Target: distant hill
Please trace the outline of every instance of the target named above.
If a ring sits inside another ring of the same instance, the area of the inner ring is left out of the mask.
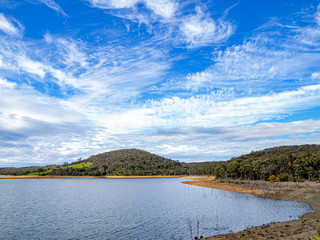
[[[137,149],[120,149],[122,150],[117,150],[94,155],[85,160],[78,162],[90,162],[94,164],[92,165],[106,165],[104,164],[113,165],[128,165],[133,164],[140,165],[144,165],[148,163],[152,164],[156,163],[165,162],[172,164],[176,164],[180,165],[178,161],[174,161],[155,154],[153,154],[149,152]]]
[[[94,171],[94,175],[137,175],[176,175],[184,173],[184,167],[182,163],[147,152],[142,150],[136,149],[124,149],[122,150],[118,150],[95,155],[88,158],[88,159],[77,162],[77,163],[81,163],[88,162],[92,164],[90,167],[91,168],[91,172]]]
[[[188,174],[188,168],[185,164],[138,149],[123,149],[121,150],[112,151],[91,156],[87,159],[74,162],[70,164],[65,163],[64,165],[50,165],[42,167],[5,168],[0,170],[0,174],[17,175],[38,175],[45,176],[43,175],[66,176],[100,176],[109,175],[113,176],[142,175],[183,175]]]
[[[224,178],[228,177],[231,178],[239,178],[256,180],[285,181],[289,180],[292,181],[301,181],[304,179],[320,178],[320,145],[314,145],[304,145],[284,146],[269,148],[259,151],[253,152],[232,159],[226,162],[222,162],[216,166],[214,173],[217,177]]]
[[[249,153],[226,161],[216,162],[182,163],[141,150],[137,149],[125,149],[107,152],[91,156],[87,159],[63,165],[50,165],[42,167],[6,168],[0,169],[0,174],[23,175],[52,175],[61,176],[65,175],[74,176],[102,176],[106,175],[117,176],[142,175],[213,175],[219,178],[234,178],[260,180],[281,181],[302,181],[305,179],[310,179],[320,178],[320,145],[298,145],[296,146],[285,146],[269,148],[259,151]]]

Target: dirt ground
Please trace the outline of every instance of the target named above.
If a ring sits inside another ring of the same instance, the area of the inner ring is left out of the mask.
[[[229,183],[228,181],[224,182],[214,179],[208,179],[204,180],[192,181],[183,182],[183,183],[197,186],[221,189],[226,190],[254,194],[262,197],[266,197],[287,200],[302,202],[310,204],[312,208],[315,212],[303,215],[300,220],[277,223],[273,223],[263,226],[251,228],[240,232],[209,237],[204,238],[207,240],[220,239],[278,239],[276,240],[285,239],[307,239],[311,236],[315,236],[317,232],[316,228],[320,228],[320,183],[310,182],[299,183],[293,182],[277,182],[271,183],[264,181],[233,181],[233,183]]]

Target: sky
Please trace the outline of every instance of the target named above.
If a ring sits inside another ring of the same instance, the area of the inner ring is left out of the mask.
[[[218,161],[274,146],[303,144],[320,144],[320,1],[306,0],[179,0],[0,0],[0,167],[15,167],[36,165],[57,164],[84,159],[92,155],[117,149],[138,148],[176,160],[185,162]]]

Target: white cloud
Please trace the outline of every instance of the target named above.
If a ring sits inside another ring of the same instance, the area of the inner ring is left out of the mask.
[[[65,38],[61,37],[53,36],[48,32],[44,35],[44,39],[51,49],[52,47],[55,52],[55,54],[51,57],[55,58],[53,57],[59,56],[59,59],[54,59],[56,61],[60,63],[65,65],[67,67],[75,69],[76,68],[83,68],[87,66],[88,64],[88,57],[86,51],[86,46],[81,40],[77,40],[70,38]]]
[[[140,137],[145,139],[150,142],[180,142],[182,143],[205,139],[205,141],[218,142],[232,141],[233,142],[252,141],[256,141],[279,138],[294,138],[299,135],[307,135],[315,132],[319,132],[320,128],[320,120],[306,120],[304,121],[282,122],[274,122],[260,123],[253,125],[240,125],[226,126],[204,127],[179,127],[170,129],[160,130],[151,134],[141,134]]]
[[[199,95],[184,99],[179,97],[165,98],[158,101],[153,100],[143,106],[128,110],[124,109],[122,111],[110,114],[106,113],[105,117],[100,116],[100,124],[107,129],[113,134],[136,133],[143,133],[162,128],[167,129],[184,126],[212,127],[221,126],[227,127],[238,125],[253,124],[259,121],[281,117],[285,117],[292,112],[319,106],[320,98],[320,85],[314,85],[299,88],[293,91],[287,91],[259,96],[236,98],[229,100],[223,99],[219,101],[214,93],[209,95]]]
[[[1,88],[8,88],[12,89],[16,87],[16,83],[12,82],[8,82],[7,80],[0,78],[0,84]]]
[[[13,18],[11,22],[8,18],[5,17],[3,13],[0,13],[0,30],[5,33],[11,36],[19,36],[21,33],[21,26],[17,20],[16,22]],[[18,27],[13,24],[12,21],[16,23],[17,26],[18,24]]]
[[[131,8],[135,6],[139,1],[140,0],[113,0],[107,1],[109,0],[89,0],[92,4],[95,7],[108,9],[113,8]]]
[[[44,78],[46,73],[45,70],[45,66],[41,63],[37,61],[34,61],[29,58],[25,56],[20,56],[18,59],[18,63],[21,68],[25,71],[29,73],[37,75],[41,77],[42,78]]]
[[[180,26],[180,29],[184,37],[186,42],[192,47],[196,47],[208,45],[214,43],[219,43],[224,41],[228,39],[234,32],[235,28],[232,24],[221,19],[215,21],[204,13],[203,12],[200,7],[196,7],[196,15],[192,15],[184,18]]]
[[[314,79],[320,79],[320,72],[314,72],[313,74],[312,72],[311,78]]]
[[[284,137],[267,139],[263,138],[256,140],[236,141],[225,139],[224,141],[207,138],[205,139],[197,139],[190,141],[179,141],[177,138],[171,141],[157,143],[145,149],[173,159],[190,162],[203,161],[218,161],[229,160],[230,158],[249,153],[252,151],[256,151],[275,146],[310,144],[320,144],[320,135],[316,133],[310,134],[301,134],[297,136]]]
[[[155,14],[165,19],[172,18],[174,15],[176,11],[177,7],[177,5],[174,0],[163,0],[159,1],[155,0],[110,0],[112,1],[106,0],[89,0],[92,4],[94,7],[106,9],[113,9],[132,8],[136,8],[137,3],[142,3]]]
[[[320,56],[314,56],[308,57],[301,53],[296,55],[294,52],[272,49],[264,47],[267,42],[258,43],[260,42],[255,40],[254,42],[249,41],[245,42],[241,45],[235,45],[217,53],[214,59],[214,64],[203,71],[192,74],[190,74],[186,77],[185,88],[195,90],[208,86],[218,87],[241,86],[245,87],[258,88],[264,85],[264,90],[274,79],[279,84],[281,80],[289,77],[294,79],[301,77],[297,68],[303,69],[310,66],[311,61],[315,58],[320,60]],[[308,59],[301,63],[302,58]]]
[[[114,0],[110,1],[104,0],[89,0],[95,8],[119,10],[114,13],[108,12],[110,14],[133,21],[146,24],[150,32],[153,32],[157,37],[157,38],[165,41],[169,40],[180,46],[194,47],[198,47],[221,43],[229,38],[235,32],[235,26],[222,18],[215,20],[213,19],[199,7],[196,7],[196,13],[187,16],[183,16],[183,10],[178,1],[172,0],[164,0],[160,1],[156,0],[124,0],[118,1]],[[144,5],[150,12],[141,11],[138,6],[138,2]]]
[[[174,17],[178,5],[175,1],[171,0],[161,0],[163,1],[155,0],[146,0],[146,6],[151,9],[156,14],[166,19],[168,19]]]
[[[315,14],[315,19],[318,25],[320,26],[320,3],[317,8],[317,12]]]
[[[320,3],[317,8],[317,11],[313,14],[312,19],[309,20],[313,22],[312,26],[311,24],[304,27],[298,27],[296,30],[297,34],[293,37],[293,40],[295,40],[297,45],[299,45],[300,49],[304,51],[308,51],[312,50],[314,51],[318,51],[320,50],[319,46],[320,40]]]
[[[0,112],[10,118],[23,121],[30,119],[43,122],[50,123],[59,124],[67,122],[75,122],[81,119],[81,114],[73,112],[66,108],[62,106],[59,100],[45,96],[27,88],[19,88],[15,89],[6,82],[5,81],[6,86],[11,86],[8,88],[3,90],[0,97]]]
[[[63,14],[61,15],[67,16],[67,15],[62,9],[59,4],[58,4],[53,0],[38,0],[41,2],[46,5],[50,8],[57,12]]]
[[[181,87],[188,90],[196,91],[208,88],[223,88],[234,87],[240,92],[249,90],[257,92],[274,90],[277,91],[287,87],[295,87],[317,83],[316,78],[319,67],[320,55],[318,54],[320,38],[320,29],[319,25],[312,24],[302,27],[290,27],[282,26],[275,29],[270,26],[256,33],[250,38],[244,40],[242,44],[230,46],[225,49],[214,52],[212,65],[202,71],[188,74],[184,82],[181,82]],[[290,86],[287,85],[290,81]]]

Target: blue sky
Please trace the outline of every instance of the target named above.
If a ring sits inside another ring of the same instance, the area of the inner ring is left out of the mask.
[[[320,143],[320,1],[230,0],[226,1],[174,0],[38,0],[14,1],[0,0],[0,166],[21,166],[55,164],[72,161],[102,152],[125,148],[138,148],[181,161],[208,161],[227,160],[231,157],[272,146]]]

